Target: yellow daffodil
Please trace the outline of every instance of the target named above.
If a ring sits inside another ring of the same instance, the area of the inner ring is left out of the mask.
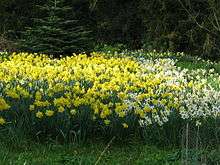
[[[9,104],[7,104],[5,100],[3,99],[5,98],[0,97],[0,111],[7,110],[10,108]]]
[[[4,125],[6,122],[4,118],[0,117],[0,125]]]
[[[128,128],[128,124],[126,123],[122,123],[123,127],[124,128]]]
[[[44,115],[42,112],[38,111],[36,114],[36,117],[41,119]]]
[[[49,117],[53,116],[54,115],[54,111],[50,110],[46,110],[45,115]]]

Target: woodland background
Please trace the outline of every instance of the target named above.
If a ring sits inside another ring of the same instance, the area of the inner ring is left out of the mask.
[[[122,49],[140,49],[164,51],[183,52],[189,54],[216,60],[220,58],[220,1],[216,0],[65,0],[62,5],[70,7],[71,10],[66,11],[60,16],[65,20],[75,20],[78,22],[73,26],[79,26],[89,32],[88,38],[83,39],[78,46],[87,45],[81,51],[90,51],[96,49],[101,49],[105,44]],[[20,40],[24,38],[27,28],[31,28],[36,26],[35,18],[40,19],[45,17],[45,12],[39,11],[39,6],[47,5],[49,1],[45,0],[0,0],[0,49],[10,51],[25,51],[20,44]]]

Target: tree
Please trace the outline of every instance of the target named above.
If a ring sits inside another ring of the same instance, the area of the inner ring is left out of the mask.
[[[34,22],[33,27],[28,27],[24,33],[22,39],[18,43],[20,50],[25,51],[31,52],[42,53],[53,55],[56,57],[60,55],[69,55],[73,53],[76,53],[89,50],[90,44],[90,39],[89,35],[90,31],[85,30],[83,26],[78,25],[78,20],[74,19],[66,19],[68,14],[71,9],[69,6],[64,6],[63,1],[59,0],[49,0],[49,2],[42,6],[38,6],[39,10],[43,13],[41,18],[33,18]]]
[[[192,1],[190,0],[178,0],[181,6],[188,16],[190,20],[194,23],[194,28],[193,28],[195,35],[194,35],[197,40],[194,39],[198,44],[199,53],[204,57],[208,58],[215,59],[215,60],[220,59],[220,12],[219,8],[220,6],[220,2],[217,0],[205,0],[201,1],[197,0]],[[197,7],[199,3],[197,2],[201,2],[200,3],[199,7]],[[191,45],[194,44],[195,46],[195,43],[191,43]],[[198,34],[199,29],[200,33]]]

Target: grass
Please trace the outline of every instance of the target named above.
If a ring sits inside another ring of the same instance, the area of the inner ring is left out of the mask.
[[[201,61],[195,62],[197,61],[178,61],[176,65],[179,67],[184,68],[191,70],[196,69],[208,69],[206,70],[211,69],[215,69],[213,65],[211,64],[206,63],[206,62]]]
[[[191,70],[196,69],[204,69],[208,70],[210,69],[214,69],[215,72],[219,74],[220,74],[220,62],[216,63],[218,62],[213,62],[213,63],[202,60],[198,60],[193,58],[187,57],[183,58],[181,58],[177,60],[176,66],[187,69]]]
[[[143,144],[139,142],[133,142],[128,145],[120,144],[116,144],[114,141],[109,145],[103,142],[97,141],[95,142],[90,142],[85,145],[75,145],[71,144],[67,145],[51,144],[43,144],[33,143],[35,144],[26,143],[18,145],[9,145],[3,142],[0,142],[0,159],[1,165],[52,165],[73,165],[96,165],[94,164],[107,165],[113,164],[116,165],[143,165],[147,164],[152,165],[163,165],[167,164],[172,165],[176,165],[180,164],[179,155],[173,150],[167,150],[157,148],[153,146],[148,146]]]

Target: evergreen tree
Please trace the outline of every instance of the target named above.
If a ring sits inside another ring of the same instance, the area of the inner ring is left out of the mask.
[[[64,6],[62,1],[58,0],[50,0],[47,4],[43,6],[38,6],[43,15],[42,18],[34,18],[34,26],[28,28],[23,34],[23,36],[19,43],[19,46],[22,51],[34,52],[39,53],[43,53],[53,55],[56,57],[60,55],[69,55],[73,53],[77,53],[79,52],[86,51],[89,49],[91,38],[90,40],[89,34],[90,32],[85,30],[82,26],[78,25],[78,20],[68,20],[66,16],[71,9],[70,7]]]

